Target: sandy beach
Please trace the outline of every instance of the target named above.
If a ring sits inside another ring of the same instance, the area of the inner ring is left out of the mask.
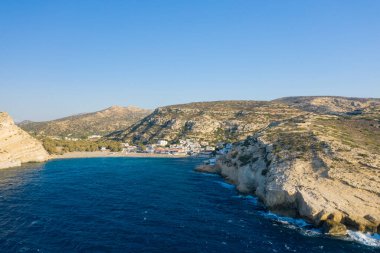
[[[143,157],[150,158],[148,157],[157,158],[179,158],[188,157],[188,155],[179,155],[161,154],[139,153],[131,153],[111,152],[107,151],[103,152],[101,151],[97,151],[95,152],[69,152],[62,155],[52,155],[51,154],[50,159],[59,159],[80,158],[85,158],[106,157]]]

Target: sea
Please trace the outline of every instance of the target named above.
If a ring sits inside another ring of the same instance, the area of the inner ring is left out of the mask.
[[[194,172],[194,168],[203,161],[195,158],[123,158],[84,158],[53,160],[43,163],[28,164],[21,167],[0,170],[0,252],[92,252],[240,252],[308,252],[353,252],[357,253],[380,252],[380,236],[350,231],[348,237],[338,238],[325,235],[317,228],[303,220],[279,216],[267,210],[255,196],[239,194],[233,185],[227,183],[217,175]]]

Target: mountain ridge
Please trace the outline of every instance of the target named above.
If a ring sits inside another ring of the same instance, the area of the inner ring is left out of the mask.
[[[116,130],[127,127],[149,114],[151,110],[139,108],[135,106],[129,106],[125,107],[121,106],[112,106],[102,110],[86,113],[82,113],[61,118],[49,121],[35,122],[25,121],[18,124],[23,129],[35,135],[56,136],[67,137],[65,136],[76,137],[86,137],[92,135],[103,135]]]
[[[339,115],[359,114],[371,110],[380,104],[380,99],[364,98],[350,98],[334,96],[314,96],[310,97],[302,96],[296,97],[287,97],[266,101],[240,100],[232,100],[201,102],[196,102],[172,105],[160,107],[156,109],[149,115],[132,125],[128,128],[119,130],[106,136],[112,139],[133,142],[151,143],[160,139],[165,139],[169,141],[177,141],[181,138],[187,138],[204,139],[215,143],[219,141],[236,141],[243,138],[268,125],[273,122],[290,117],[308,113]]]

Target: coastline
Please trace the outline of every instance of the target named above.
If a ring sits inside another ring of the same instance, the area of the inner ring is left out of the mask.
[[[61,159],[80,158],[97,158],[104,157],[102,158],[111,157],[126,157],[137,158],[141,157],[146,158],[179,158],[190,157],[187,155],[173,155],[167,154],[135,153],[123,153],[119,152],[101,151],[97,151],[93,152],[69,152],[62,155],[50,155],[49,160]]]
[[[319,234],[320,235],[324,234],[332,238],[348,241],[352,241],[371,247],[380,248],[380,233],[376,232],[372,233],[367,231],[362,231],[348,228],[344,234],[336,234],[325,231],[325,227],[316,225],[313,221],[304,217],[286,212],[290,210],[272,209],[267,206],[259,196],[251,192],[244,192],[238,189],[236,182],[231,181],[221,173],[221,168],[215,165],[203,165],[203,164],[196,167],[194,171],[204,174],[213,174],[220,177],[221,186],[228,189],[234,188],[238,193],[240,198],[250,199],[252,204],[256,205],[260,202],[266,210],[259,211],[259,213],[263,218],[273,220],[283,224],[284,225],[289,225],[290,228],[302,229],[308,235],[314,234],[315,235]]]

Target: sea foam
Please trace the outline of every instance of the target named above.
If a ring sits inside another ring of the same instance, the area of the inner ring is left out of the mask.
[[[275,214],[271,212],[260,211],[259,213],[264,217],[275,221],[285,225],[287,227],[294,229],[298,229],[303,234],[307,236],[317,236],[323,234],[321,230],[313,227],[313,225],[302,219],[298,218],[292,218],[279,215]],[[348,230],[348,234],[347,237],[337,237],[337,239],[340,239],[354,241],[361,244],[373,247],[380,247],[380,235],[378,234],[363,233],[361,232]]]
[[[299,232],[306,236],[319,236],[324,234],[321,229],[316,228],[310,223],[303,219],[299,218],[293,218],[279,215],[269,211],[258,211],[259,214],[265,218],[278,222],[289,228],[299,230]],[[352,231],[348,230],[348,234],[347,237],[342,237],[338,239],[354,241],[361,244],[368,246],[375,247],[380,247],[380,234],[361,233],[363,232]],[[246,199],[250,202],[255,206],[259,204],[258,198],[254,196],[250,195],[237,195],[232,198],[237,198]],[[229,189],[234,189],[235,185],[220,181],[214,181],[223,187]]]
[[[380,236],[379,234],[375,234],[365,233],[354,231],[348,231],[348,239],[368,246],[376,247],[380,247]]]

